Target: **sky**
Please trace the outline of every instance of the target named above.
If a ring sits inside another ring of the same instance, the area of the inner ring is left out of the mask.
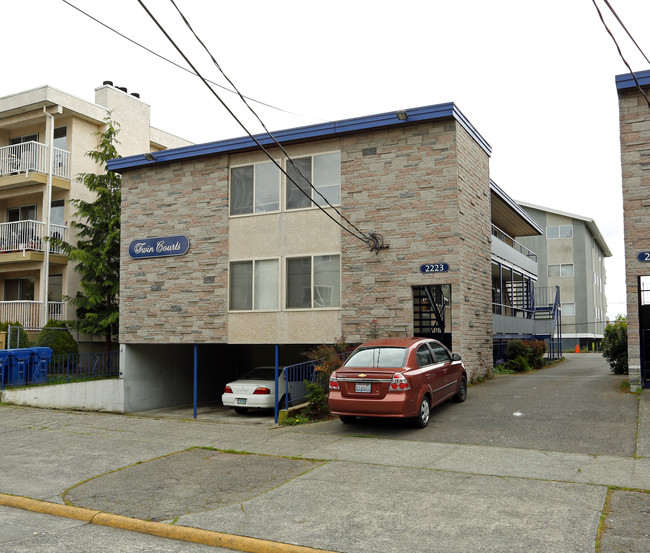
[[[514,199],[594,219],[614,256],[606,260],[608,317],[625,313],[623,223],[618,111],[615,75],[629,72],[598,16],[592,0],[418,0],[238,1],[174,0],[228,77],[245,96],[273,107],[250,102],[270,131],[453,101],[492,148],[490,177]],[[139,95],[151,108],[151,125],[198,143],[242,136],[246,133],[198,78],[127,41],[60,0],[23,0],[3,5],[2,37],[6,48],[0,79],[0,97],[47,85],[93,102],[94,92],[106,79]],[[187,64],[136,0],[69,0],[74,5],[114,29],[185,68]],[[230,86],[185,25],[169,0],[142,0],[205,78],[224,86]],[[650,2],[643,0],[609,0],[640,47],[650,58],[650,37],[646,31],[650,17]],[[601,0],[595,0],[634,72],[650,67]],[[235,95],[215,86],[217,92],[252,133],[263,130]]]

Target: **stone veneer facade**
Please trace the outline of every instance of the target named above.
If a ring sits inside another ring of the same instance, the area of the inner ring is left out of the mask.
[[[389,248],[376,253],[313,209],[229,218],[228,201],[229,166],[266,160],[259,151],[206,157],[147,168],[132,168],[123,173],[123,232],[120,340],[124,344],[269,343],[329,343],[343,334],[349,342],[364,341],[373,318],[385,335],[413,334],[413,285],[451,284],[453,350],[461,352],[470,376],[484,375],[492,366],[492,331],[490,265],[491,257],[489,155],[455,119],[372,130],[288,146],[291,157],[339,150],[341,154],[341,213],[362,230],[381,234]],[[282,268],[285,256],[341,253],[341,309],[238,313],[228,313],[228,261],[278,256]],[[190,250],[185,256],[134,260],[127,253],[131,240],[184,234],[190,239]],[[449,263],[450,272],[424,275],[418,270],[423,263]]]
[[[641,384],[640,330],[639,322],[639,276],[650,276],[650,264],[638,262],[637,255],[643,251],[650,251],[650,108],[638,89],[630,88],[619,91],[620,131],[624,221],[627,304],[629,381],[633,388]],[[644,86],[645,93],[650,95],[650,86]]]

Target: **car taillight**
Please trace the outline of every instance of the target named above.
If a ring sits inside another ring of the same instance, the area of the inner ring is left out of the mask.
[[[271,393],[271,391],[269,388],[265,387],[257,387],[253,393],[255,395],[267,395]]]
[[[395,373],[393,377],[389,386],[389,391],[405,391],[411,389],[410,385],[407,379],[400,373]]]
[[[332,373],[329,380],[329,389],[334,390],[338,390],[340,389],[338,381],[336,375],[336,373]]]
[[[233,392],[230,386],[225,386],[224,394],[225,393],[233,393]]]

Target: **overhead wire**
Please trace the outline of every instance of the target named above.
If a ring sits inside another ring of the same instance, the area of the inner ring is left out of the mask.
[[[362,231],[359,235],[343,225],[314,200],[311,195],[306,193],[295,181],[253,134],[248,129],[221,97],[209,84],[207,80],[191,61],[183,51],[176,43],[150,10],[147,7],[142,0],[137,0],[141,6],[160,30],[192,69],[197,76],[211,92],[224,108],[269,159],[308,199],[329,218],[344,230],[367,245],[373,250],[377,247],[377,242],[372,238],[366,236]]]
[[[646,61],[650,64],[650,59],[646,55],[627,28],[612,6],[608,0],[604,0],[605,3],[615,17],[618,21],[622,28],[624,29],[628,36],[632,41]]]
[[[194,76],[198,76],[194,72],[162,55],[122,33],[73,4],[67,0],[62,0],[62,2],[114,33],[142,49],[155,56]],[[245,97],[250,101],[268,108],[294,116],[321,121],[326,121],[323,119],[317,118],[300,114],[283,109],[253,98]],[[211,84],[233,94],[238,94],[238,92],[232,90],[218,83],[205,79]]]
[[[280,149],[293,169],[299,174],[320,197],[331,208],[344,220],[362,236],[372,239],[370,235],[365,234],[336,208],[329,201],[302,173],[284,147],[273,135],[268,129],[262,120],[252,107],[248,103],[244,95],[243,96],[234,83],[226,74],[205,44],[197,34],[174,0],[169,0],[175,8],[187,27],[204,49],[217,68],[239,96],[242,101],[259,122],[267,134]],[[310,196],[310,200],[315,203],[313,199]]]
[[[637,87],[645,99],[650,109],[650,100],[640,84],[630,65],[625,58],[617,41],[613,34],[607,25],[601,11],[596,2],[596,0],[592,0],[592,2],[597,11],[603,25],[610,36],[614,42],[620,56],[630,72]],[[617,19],[621,20],[617,16]]]

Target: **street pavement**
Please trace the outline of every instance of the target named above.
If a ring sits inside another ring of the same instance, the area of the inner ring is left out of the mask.
[[[247,551],[298,551],[298,546],[348,553],[461,551],[466,552],[650,552],[650,392],[635,394],[621,388],[624,377],[612,375],[601,356],[594,354],[570,354],[564,363],[530,374],[502,376],[470,387],[466,403],[437,406],[427,429],[414,429],[403,421],[361,419],[349,426],[335,420],[294,427],[277,427],[270,414],[239,415],[215,406],[204,406],[194,421],[186,408],[129,415],[56,411],[3,405],[0,409],[0,494],[0,548],[3,552],[50,551],[223,551],[232,550],[123,530],[125,517],[172,529],[200,529],[252,540],[228,546]],[[11,495],[124,516],[108,527],[1,505]]]

